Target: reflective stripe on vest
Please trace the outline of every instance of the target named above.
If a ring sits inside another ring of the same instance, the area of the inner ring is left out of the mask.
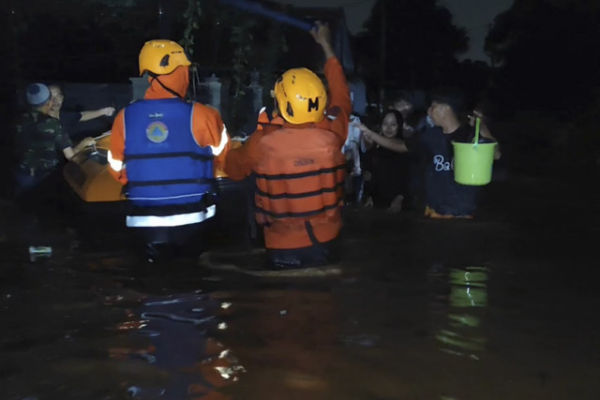
[[[114,171],[119,172],[123,169],[123,162],[120,160],[114,159],[110,150],[108,150],[107,155],[107,160],[109,164],[109,165]]]
[[[128,179],[126,193],[129,200],[136,206],[149,207],[177,205],[196,203],[200,204],[203,196],[214,191],[213,154],[210,146],[200,147],[196,144],[192,131],[192,120],[193,104],[186,103],[178,99],[163,99],[159,100],[142,100],[129,105],[125,110],[125,161]]]
[[[216,213],[216,205],[211,205],[203,211],[166,216],[126,216],[126,227],[172,227],[193,224],[202,222],[213,217]]]
[[[255,172],[256,183],[255,200],[259,221],[267,223],[274,219],[285,218],[306,218],[334,210],[342,205],[346,162],[341,152],[340,139],[333,133],[322,129],[314,128],[295,129],[283,128],[266,134],[261,140],[264,151]]]

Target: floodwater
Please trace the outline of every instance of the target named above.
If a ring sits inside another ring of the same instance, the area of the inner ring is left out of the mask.
[[[125,232],[115,232],[88,224],[96,240],[88,244],[79,233],[57,227],[48,239],[53,249],[51,257],[29,260],[27,235],[19,234],[21,217],[12,212],[0,244],[3,255],[0,267],[0,398],[9,400],[80,399],[349,399],[363,400],[418,399],[458,400],[479,399],[597,399],[600,395],[600,305],[598,247],[600,228],[600,198],[589,185],[537,178],[517,177],[488,186],[479,218],[472,221],[429,221],[410,211],[394,215],[382,211],[347,209],[345,217],[343,275],[324,278],[264,279],[208,268],[195,257],[182,257],[155,264],[141,263]],[[223,254],[248,250],[221,234],[213,251]],[[248,264],[260,259],[260,254],[230,256]]]

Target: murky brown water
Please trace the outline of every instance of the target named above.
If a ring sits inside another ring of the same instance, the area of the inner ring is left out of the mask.
[[[365,210],[347,210],[342,277],[322,279],[265,280],[206,268],[195,259],[181,258],[159,265],[141,265],[122,233],[96,232],[102,239],[92,245],[80,242],[76,234],[57,229],[52,236],[53,255],[30,263],[25,235],[19,235],[18,215],[0,245],[4,256],[0,265],[0,317],[3,329],[0,341],[0,398],[9,400],[34,399],[343,399],[372,400],[395,399],[597,399],[600,388],[600,332],[597,247],[600,227],[600,199],[580,186],[525,178],[490,186],[480,218],[474,221],[430,221],[409,212],[397,215]]]

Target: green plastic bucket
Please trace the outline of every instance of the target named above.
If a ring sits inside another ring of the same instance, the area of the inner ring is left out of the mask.
[[[476,131],[474,141],[471,143],[458,142],[452,141],[454,152],[454,178],[456,182],[460,184],[478,186],[488,184],[491,180],[495,148],[497,143],[493,142],[489,143],[479,143],[479,138],[480,118],[476,119]]]

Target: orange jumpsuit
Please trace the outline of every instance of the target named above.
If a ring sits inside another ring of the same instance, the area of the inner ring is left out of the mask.
[[[227,153],[230,147],[230,143],[227,131],[218,111],[210,106],[194,103],[192,119],[192,130],[195,141],[201,147],[209,146],[213,147],[215,171],[222,167]],[[125,132],[124,125],[124,109],[119,111],[113,123],[111,135],[110,151],[108,157],[110,166],[109,170],[114,178],[124,185],[127,183],[126,165],[124,163],[125,142],[124,138]],[[183,98],[187,91],[189,84],[189,66],[179,66],[171,74],[158,76],[162,83],[179,94]],[[150,86],[145,93],[144,99],[149,100],[175,98],[176,96],[165,89],[155,80],[149,77]]]
[[[345,166],[345,159],[341,151],[347,135],[351,103],[347,82],[338,58],[330,57],[325,64],[325,74],[329,87],[329,106],[325,117],[321,122],[296,125],[285,122],[280,116],[263,125],[265,114],[259,116],[259,127],[242,147],[230,151],[226,158],[225,171],[231,179],[240,180],[254,172],[256,179],[255,203],[257,212],[256,219],[264,228],[266,249],[299,249],[334,240],[339,234],[342,224],[341,212]]]

